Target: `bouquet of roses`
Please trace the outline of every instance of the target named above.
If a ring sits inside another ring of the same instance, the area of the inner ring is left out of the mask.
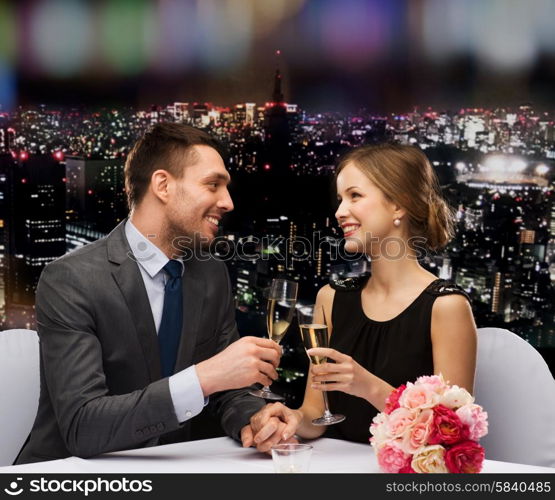
[[[477,441],[488,433],[487,413],[478,405],[474,404],[474,398],[464,389],[455,385],[449,386],[441,376],[420,376],[415,383],[408,383],[394,390],[387,398],[385,409],[374,418],[370,427],[371,437],[370,442],[375,451],[378,463],[382,471],[389,473],[475,473],[480,472],[485,455],[483,447]]]

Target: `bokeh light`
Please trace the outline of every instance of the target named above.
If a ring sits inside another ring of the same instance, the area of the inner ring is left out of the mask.
[[[530,67],[534,62],[537,52],[537,41],[534,27],[538,19],[537,14],[533,7],[533,2],[522,2],[518,0],[493,0],[489,2],[480,2],[481,15],[474,16],[478,28],[472,33],[477,55],[486,66],[496,68],[502,71],[517,70]]]
[[[197,0],[197,40],[198,60],[201,66],[216,72],[223,71],[243,63],[250,50],[250,43],[252,36],[252,7],[250,3],[243,0]]]
[[[157,51],[156,47],[157,39],[156,11],[153,3],[145,0],[113,0],[105,2],[99,12],[100,30],[100,45],[103,58],[113,70],[123,75],[131,75],[139,73],[147,67]]]
[[[551,85],[555,55],[555,0],[464,0],[105,0],[92,2],[83,0],[36,0],[18,3],[0,0],[0,51],[2,100],[13,102],[13,77],[24,87],[38,88],[41,77],[54,84],[100,82],[108,88],[112,79],[120,87],[143,86],[136,94],[155,98],[156,88],[153,82],[166,84],[169,89],[211,90],[225,87],[248,90],[262,82],[270,87],[275,65],[274,50],[279,47],[283,50],[281,66],[285,88],[308,100],[331,101],[341,108],[364,102],[370,106],[412,105],[418,98],[432,106],[442,101],[469,100],[473,104],[513,98],[541,105],[552,101]]]
[[[354,69],[366,67],[385,51],[389,37],[388,29],[390,24],[387,17],[388,11],[376,1],[344,0],[340,2],[334,1],[322,2],[321,37],[323,48],[330,60],[338,66],[345,69]]]
[[[92,55],[93,30],[90,20],[90,12],[87,5],[77,0],[54,0],[50,2],[40,2],[31,10],[30,27],[30,48],[33,60],[44,72],[56,77],[72,76],[87,66]]]
[[[540,176],[542,176],[548,173],[550,169],[549,168],[548,166],[544,164],[539,164],[541,165],[536,166],[535,171],[536,174]]]
[[[8,111],[12,110],[16,103],[16,88],[14,64],[16,56],[16,18],[15,13],[11,6],[7,2],[0,0],[0,111]]]
[[[270,1],[246,0],[251,4],[253,12],[253,37],[261,37],[274,31],[279,26],[281,22],[291,17],[299,12],[306,0],[274,0]]]
[[[157,18],[158,22],[156,52],[151,66],[156,70],[168,74],[178,73],[192,64],[195,52],[196,11],[194,2],[179,0],[159,0]]]
[[[4,61],[6,63],[13,63],[15,59],[16,55],[17,25],[17,21],[14,9],[12,7],[9,3],[3,0],[0,0],[0,61]]]

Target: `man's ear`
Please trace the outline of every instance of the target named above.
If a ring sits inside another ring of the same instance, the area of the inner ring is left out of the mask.
[[[167,203],[169,199],[169,194],[171,179],[171,174],[167,171],[163,169],[158,169],[152,173],[149,189],[152,194],[163,203]]]

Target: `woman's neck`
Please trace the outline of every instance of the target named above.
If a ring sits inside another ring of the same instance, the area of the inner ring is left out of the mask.
[[[404,288],[411,288],[420,284],[425,285],[433,280],[435,276],[422,268],[414,256],[406,255],[396,259],[381,256],[371,260],[371,278],[368,283],[367,288],[381,294],[388,295],[394,290],[398,290]]]

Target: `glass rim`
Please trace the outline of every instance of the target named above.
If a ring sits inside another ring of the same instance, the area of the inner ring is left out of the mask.
[[[304,450],[308,450],[313,449],[313,445],[301,443],[284,443],[280,444],[277,444],[271,447],[271,450],[281,451]]]

